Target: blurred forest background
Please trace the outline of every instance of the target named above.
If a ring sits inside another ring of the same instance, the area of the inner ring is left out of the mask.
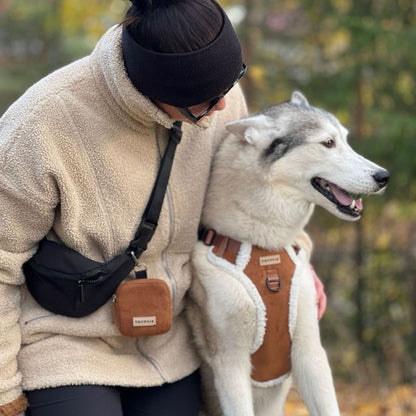
[[[362,220],[356,223],[345,223],[318,208],[308,229],[315,243],[313,263],[325,285],[329,301],[327,311],[321,323],[323,343],[328,352],[335,378],[342,392],[341,406],[345,415],[416,415],[415,385],[416,377],[416,181],[416,52],[416,0],[219,0],[228,12],[243,44],[245,61],[250,68],[242,83],[252,113],[289,98],[291,90],[298,89],[305,93],[311,104],[332,111],[350,131],[349,140],[353,147],[391,172],[390,186],[383,195],[364,199],[365,210]],[[121,19],[129,4],[127,0],[0,0],[0,114],[33,83],[51,71],[90,52],[103,32]],[[300,416],[308,413],[297,405],[295,396],[288,405],[287,414]],[[364,394],[368,398],[356,402]]]

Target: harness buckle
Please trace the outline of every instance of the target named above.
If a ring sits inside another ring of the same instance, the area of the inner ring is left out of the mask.
[[[217,234],[215,230],[211,229],[203,229],[200,235],[200,239],[205,245],[210,246],[211,246]]]

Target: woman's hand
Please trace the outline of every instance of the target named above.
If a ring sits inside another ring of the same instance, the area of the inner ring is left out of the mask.
[[[318,307],[318,319],[319,321],[322,317],[325,311],[327,303],[327,298],[324,289],[324,285],[316,274],[316,273],[312,265],[310,265],[310,266],[314,280],[316,291],[316,303]]]

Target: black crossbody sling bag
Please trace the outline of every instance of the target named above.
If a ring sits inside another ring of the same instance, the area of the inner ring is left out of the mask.
[[[138,228],[133,239],[124,253],[115,257],[110,262],[100,263],[85,257],[76,251],[57,243],[44,238],[39,244],[38,250],[34,256],[23,265],[23,269],[28,289],[35,300],[44,308],[54,313],[71,317],[81,317],[91,314],[109,300],[118,286],[138,264],[138,260],[147,247],[156,229],[170,174],[176,148],[182,137],[181,122],[176,121],[170,131],[169,142],[161,162],[158,174],[149,200]],[[136,271],[136,278],[146,277],[145,270]]]

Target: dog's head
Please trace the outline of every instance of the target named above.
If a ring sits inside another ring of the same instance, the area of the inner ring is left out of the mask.
[[[303,200],[320,205],[338,217],[348,220],[360,219],[363,208],[362,200],[357,195],[381,193],[387,185],[389,174],[386,170],[356,153],[347,142],[347,131],[334,116],[323,110],[312,107],[301,93],[293,92],[291,100],[272,107],[259,114],[228,124],[227,129],[244,142],[244,156],[238,156],[247,159],[247,163],[259,173],[265,181],[282,191],[293,200]]]

